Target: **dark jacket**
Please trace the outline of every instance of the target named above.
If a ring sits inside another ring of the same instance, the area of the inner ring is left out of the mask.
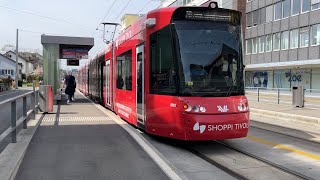
[[[65,93],[69,95],[70,93],[71,95],[74,94],[76,87],[75,77],[71,75],[71,77],[70,75],[67,82],[67,86],[65,90]]]

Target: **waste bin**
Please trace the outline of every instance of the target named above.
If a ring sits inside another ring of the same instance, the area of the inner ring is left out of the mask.
[[[292,102],[293,106],[298,107],[304,107],[304,86],[293,86],[292,89]]]
[[[53,92],[52,85],[40,85],[39,88],[39,108],[44,112],[52,112],[53,110]]]

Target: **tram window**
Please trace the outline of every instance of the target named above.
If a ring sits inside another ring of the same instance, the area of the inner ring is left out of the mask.
[[[117,57],[117,67],[116,71],[117,77],[116,83],[117,89],[130,90],[131,92],[132,88],[132,50],[130,50],[118,56]]]
[[[150,66],[151,70],[150,77],[150,94],[155,94],[176,95],[176,90],[177,74],[174,67],[174,59],[172,37],[170,29],[170,24],[162,29],[152,34],[150,38],[151,46],[151,50],[150,59],[151,63]]]

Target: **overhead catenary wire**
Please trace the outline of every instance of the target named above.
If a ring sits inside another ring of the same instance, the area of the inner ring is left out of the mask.
[[[117,20],[127,7],[130,3],[132,0],[129,0],[122,10],[121,11],[116,17],[113,21],[113,22]],[[107,30],[107,33],[109,31],[110,27],[110,25]],[[112,35],[111,33],[111,35],[110,38]],[[115,33],[114,31],[113,33]]]
[[[100,26],[102,22],[103,24],[103,22],[111,10],[114,5],[116,1],[117,0],[114,0],[112,4],[109,8],[107,12],[106,13],[103,18],[98,25],[96,29],[98,29]]]
[[[149,0],[137,13],[134,14],[138,14],[150,4],[153,0]],[[119,18],[122,13],[125,9],[127,7],[124,7],[124,8],[114,20],[114,21]],[[132,17],[128,20],[129,24],[134,20],[134,17]],[[131,1],[129,1],[126,6],[128,6],[130,2]],[[111,33],[110,38],[112,35]],[[111,27],[107,28],[109,29]],[[108,29],[107,31],[108,33]],[[114,33],[116,33],[115,31]]]
[[[45,32],[33,31],[19,28],[19,31],[24,32],[36,34],[46,35],[59,36],[67,36],[64,34],[60,34]],[[97,36],[94,36],[96,37],[92,37],[95,38],[101,38]],[[73,36],[71,34],[68,36]]]
[[[81,29],[86,29],[86,31],[90,33],[92,36],[92,34],[93,33],[89,32],[93,29],[90,27],[85,26],[71,22],[64,19],[48,16],[43,15],[27,11],[21,10],[14,8],[13,8],[6,6],[0,5],[0,8],[2,8],[18,12],[31,15],[43,18],[65,23],[78,26],[81,27],[83,28]],[[91,30],[89,31],[87,30]]]
[[[150,4],[153,0],[149,0],[136,14],[139,14],[145,7],[146,9],[146,6]],[[128,20],[129,24],[134,20],[134,17],[132,17]]]

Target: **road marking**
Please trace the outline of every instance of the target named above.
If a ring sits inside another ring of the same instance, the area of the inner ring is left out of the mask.
[[[312,154],[299,150],[292,148],[290,148],[290,147],[275,143],[269,141],[253,136],[247,136],[246,138],[260,143],[272,146],[276,148],[288,151],[299,155],[302,156],[317,160],[320,160],[320,156],[319,156]]]
[[[110,117],[112,117],[111,119],[119,125],[126,131],[130,134],[130,135],[144,150],[154,161],[163,171],[170,179],[177,180],[181,180],[182,178],[167,164],[163,158],[158,155],[155,151],[156,149],[152,145],[148,145],[145,141],[146,141],[143,137],[139,136],[135,131],[130,128],[130,125],[124,121],[120,119],[120,117],[112,113],[108,110],[104,108],[100,105],[95,104],[92,100],[83,95],[81,92],[77,91],[79,93],[84,97],[86,98],[95,106],[105,114]]]

